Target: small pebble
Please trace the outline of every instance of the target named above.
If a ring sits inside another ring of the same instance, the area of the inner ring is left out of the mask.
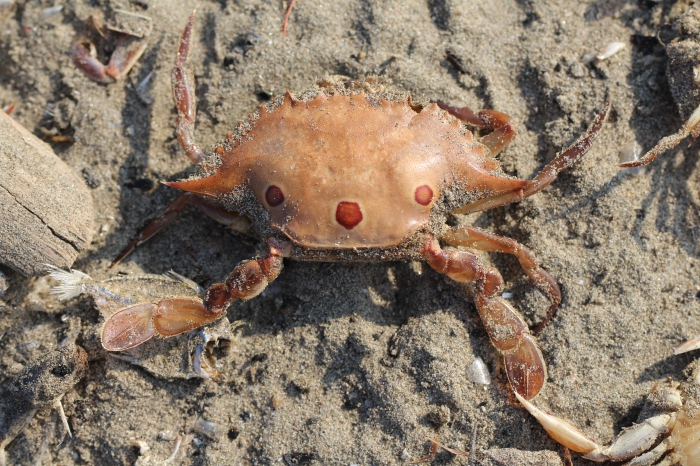
[[[283,402],[283,397],[279,395],[273,395],[271,399],[271,404],[273,408],[273,409],[277,410],[278,409],[282,406]]]
[[[580,63],[576,62],[571,65],[569,70],[572,76],[576,78],[582,78],[586,76],[586,70]]]

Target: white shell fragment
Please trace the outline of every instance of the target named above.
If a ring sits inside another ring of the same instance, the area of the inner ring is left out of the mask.
[[[599,61],[603,61],[611,57],[617,53],[627,45],[623,42],[613,42],[608,44],[599,50],[595,58]]]
[[[223,428],[219,425],[213,422],[204,420],[200,416],[195,423],[194,427],[194,431],[207,437],[212,440],[218,441],[222,437],[224,432]]]
[[[490,374],[486,365],[483,360],[478,356],[470,365],[467,369],[467,375],[468,379],[472,382],[481,384],[485,385],[489,385],[491,382]]]
[[[40,19],[42,20],[46,20],[60,14],[63,9],[63,5],[57,5],[59,6],[55,6],[43,9],[40,14]]]

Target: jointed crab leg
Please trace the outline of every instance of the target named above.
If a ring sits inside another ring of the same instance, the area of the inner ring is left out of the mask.
[[[488,148],[492,157],[499,153],[510,143],[517,133],[516,129],[510,116],[504,113],[492,110],[482,110],[475,113],[470,109],[466,107],[459,108],[437,101],[437,105],[441,108],[457,118],[469,124],[486,129],[494,129],[494,131],[480,139],[479,142]]]
[[[457,210],[453,212],[463,214],[491,209],[503,205],[521,200],[540,191],[551,183],[561,171],[571,166],[584,156],[594,143],[609,113],[611,106],[610,101],[606,101],[602,110],[591,125],[586,133],[573,144],[544,167],[542,171],[538,174],[526,188],[520,190],[482,199]]]
[[[181,146],[193,163],[199,163],[204,157],[204,153],[194,141],[194,127],[196,111],[196,104],[192,79],[186,67],[186,60],[188,54],[195,12],[190,15],[185,29],[181,37],[180,44],[175,66],[172,73],[172,81],[173,95],[178,113],[176,124],[176,133]]]
[[[694,111],[680,130],[674,134],[663,138],[650,150],[643,156],[639,159],[617,165],[621,168],[630,168],[643,166],[650,163],[662,153],[675,147],[684,139],[692,135],[691,142],[700,137],[700,105]]]
[[[667,435],[676,422],[676,414],[661,414],[648,419],[643,422],[623,431],[610,447],[602,447],[568,422],[541,410],[516,393],[516,396],[521,403],[541,424],[546,431],[559,443],[572,450],[585,454],[584,458],[598,462],[604,462],[609,461],[618,462],[636,458],[626,465],[636,465],[651,464],[670,448],[666,441],[644,455],[638,456],[653,446],[661,435]]]
[[[555,279],[547,272],[538,265],[537,260],[530,250],[513,239],[498,235],[473,226],[462,226],[455,228],[451,228],[440,238],[450,245],[468,247],[483,251],[513,254],[517,257],[523,269],[531,280],[547,297],[551,302],[547,315],[537,327],[533,333],[537,335],[551,319],[561,301],[561,291]]]
[[[420,251],[430,266],[435,270],[446,275],[457,282],[466,283],[473,282],[475,286],[475,303],[492,343],[504,354],[507,375],[514,390],[526,399],[531,399],[540,392],[546,378],[545,364],[541,353],[521,316],[502,298],[497,296],[502,290],[502,279],[497,270],[484,267],[479,256],[472,252],[461,250],[442,250],[436,240],[431,237]]]
[[[231,302],[236,299],[247,300],[259,295],[281,272],[283,265],[283,257],[289,254],[291,245],[268,239],[269,253],[267,257],[251,260],[243,263],[234,269],[225,282],[212,285],[205,293],[203,300],[190,297],[175,297],[161,300],[157,303],[139,303],[123,309],[108,318],[102,332],[102,344],[108,351],[122,351],[136,346],[157,335],[164,337],[173,336],[209,324],[224,315]]]
[[[284,38],[288,37],[287,36],[287,27],[289,18],[293,7],[296,2],[296,0],[286,0],[287,6],[286,4],[286,9],[283,21],[282,32]]]
[[[141,230],[137,236],[126,246],[112,263],[109,268],[115,267],[119,263],[139,246],[144,243],[176,219],[180,212],[188,205],[192,205],[210,217],[225,225],[239,232],[246,232],[250,224],[249,219],[235,212],[226,210],[225,208],[215,201],[188,193],[179,196],[168,205],[162,214]]]

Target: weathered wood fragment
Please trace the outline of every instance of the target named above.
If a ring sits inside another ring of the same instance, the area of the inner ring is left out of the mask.
[[[42,275],[46,273],[44,264],[51,264],[60,267],[70,267],[79,253],[89,245],[93,234],[93,214],[92,197],[84,182],[75,171],[58,158],[50,147],[36,137],[5,113],[0,110],[0,262],[13,268],[26,276]]]

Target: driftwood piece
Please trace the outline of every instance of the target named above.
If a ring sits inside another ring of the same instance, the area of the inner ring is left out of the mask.
[[[76,173],[54,154],[53,150],[5,113],[0,110],[0,263],[6,264],[26,276],[42,275],[46,273],[45,263],[61,267],[70,267],[79,253],[89,245],[93,234],[93,214],[92,197],[85,183]]]

